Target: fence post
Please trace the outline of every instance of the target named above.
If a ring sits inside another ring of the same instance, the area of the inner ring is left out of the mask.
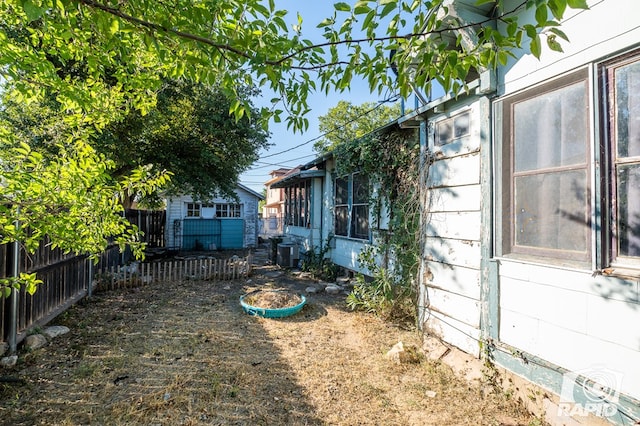
[[[87,298],[91,298],[92,294],[93,280],[93,261],[90,256],[87,260],[89,262],[88,269],[88,283]]]
[[[17,339],[18,317],[18,305],[19,289],[12,287],[11,297],[9,333],[8,337],[10,354],[15,354],[17,351]],[[13,277],[17,280],[20,274],[20,246],[19,241],[15,240],[13,245],[14,249],[13,264]],[[16,230],[19,231],[20,223],[17,219],[15,223]],[[19,215],[19,206],[16,213]]]

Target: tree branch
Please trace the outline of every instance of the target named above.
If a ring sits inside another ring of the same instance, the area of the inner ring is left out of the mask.
[[[482,25],[500,20],[514,13],[527,3],[523,2],[512,9],[497,16],[491,17],[481,21],[447,28],[415,33],[409,33],[404,35],[340,40],[316,44],[302,47],[278,59],[261,61],[263,64],[271,66],[280,66],[305,52],[316,49],[342,45],[347,45],[380,42],[395,40],[411,40],[415,38],[455,31]],[[199,35],[165,27],[161,25],[129,15],[116,8],[108,6],[93,0],[76,0],[81,4],[91,8],[97,9],[118,17],[128,22],[154,31],[173,35],[186,40],[190,40],[210,46],[216,49],[224,56],[224,52],[229,52],[249,60],[255,60],[254,56],[227,43],[218,43],[211,39]],[[313,71],[339,64],[345,64],[349,62],[336,62],[331,64],[303,65],[291,66],[290,69],[304,71]]]

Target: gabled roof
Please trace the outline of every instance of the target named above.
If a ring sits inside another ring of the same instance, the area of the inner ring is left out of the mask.
[[[266,198],[261,194],[240,183],[238,183],[237,186],[247,192],[253,195],[261,200],[263,200]]]

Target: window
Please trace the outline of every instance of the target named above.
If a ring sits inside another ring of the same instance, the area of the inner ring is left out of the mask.
[[[501,180],[500,198],[502,221],[499,238],[499,254],[510,256],[533,256],[555,261],[582,261],[581,265],[595,260],[599,268],[611,266],[637,269],[640,265],[640,50],[598,65],[597,80],[585,69],[496,102],[497,116],[502,118],[502,125],[496,128],[501,143]],[[590,93],[599,93],[600,113],[597,125],[591,126]],[[598,135],[593,134],[592,128],[601,129]]]
[[[601,68],[604,82],[606,105],[603,117],[607,122],[605,126],[609,144],[602,144],[607,147],[609,154],[603,153],[604,158],[609,158],[609,183],[608,187],[611,209],[610,231],[609,235],[610,255],[612,262],[618,264],[634,263],[639,266],[640,256],[640,53],[635,53],[605,64]]]
[[[335,181],[334,215],[335,219],[334,221],[335,235],[345,236],[349,236],[348,215],[348,202],[349,182],[348,178],[336,178]]]
[[[569,260],[589,261],[591,252],[590,163],[589,113],[587,72],[584,70],[501,101],[503,125],[502,178],[503,233],[502,248],[503,254],[523,254]]]
[[[442,146],[462,137],[469,135],[470,123],[470,114],[468,111],[440,121],[435,124],[435,146]]]
[[[201,207],[199,203],[187,203],[186,206],[186,217],[200,217],[200,211]]]
[[[241,218],[241,208],[240,204],[216,204],[215,209],[216,207],[216,218]]]
[[[335,183],[334,206],[334,231],[335,235],[344,236],[359,239],[369,239],[369,185],[368,178],[363,173],[355,173],[348,176],[336,178]]]
[[[305,179],[289,187],[285,188],[285,212],[286,224],[294,226],[305,227],[310,227],[310,212],[311,208],[310,204],[311,184],[311,179]]]

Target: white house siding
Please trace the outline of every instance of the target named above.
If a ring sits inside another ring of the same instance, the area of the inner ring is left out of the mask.
[[[501,341],[569,371],[584,370],[587,377],[591,371],[609,370],[619,373],[622,378],[619,391],[640,400],[640,284],[638,279],[626,280],[594,275],[592,270],[567,269],[503,258],[498,260],[499,286],[499,337]],[[499,95],[507,95],[580,67],[603,60],[613,54],[628,50],[640,41],[640,3],[635,0],[588,1],[592,10],[574,13],[563,25],[562,30],[569,35],[572,43],[563,43],[565,54],[555,53],[544,50],[541,62],[528,55],[499,71]],[[594,151],[600,137],[595,129],[590,129]],[[598,239],[595,231],[592,238]]]
[[[429,131],[428,142],[429,149],[435,160],[429,167],[426,187],[427,193],[428,213],[423,231],[427,236],[423,261],[423,273],[421,289],[421,305],[425,308],[422,320],[426,332],[435,334],[447,342],[477,356],[479,352],[478,340],[480,336],[480,250],[481,224],[480,147],[479,110],[463,104],[456,107],[449,105],[446,114],[432,115],[427,118],[430,128],[440,121],[468,111],[470,115],[470,133],[443,146],[434,146],[433,132]]]
[[[170,196],[167,200],[166,230],[166,246],[172,248],[180,248],[182,243],[182,231],[181,222],[186,216],[186,203],[190,203],[194,202],[193,198],[189,195]],[[258,228],[259,224],[258,211],[258,203],[259,199],[253,194],[241,188],[237,188],[236,193],[239,198],[239,203],[241,206],[241,217],[244,222],[244,226],[243,247],[253,247],[257,245]],[[207,201],[213,203],[217,204],[236,203],[234,201],[218,197]],[[185,219],[188,220],[198,220],[196,219]]]
[[[549,268],[545,266],[522,263],[501,261],[500,272],[500,340],[506,343],[571,371],[588,369],[605,368],[622,374],[621,391],[633,396],[640,395],[640,331],[637,326],[640,322],[640,309],[637,283],[612,278],[592,277],[589,272]]]

